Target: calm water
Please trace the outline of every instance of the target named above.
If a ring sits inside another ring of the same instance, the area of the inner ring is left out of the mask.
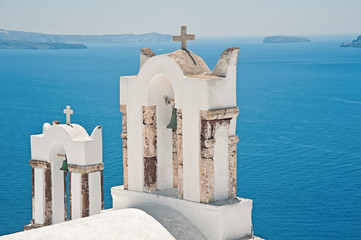
[[[324,43],[320,40],[309,44],[262,45],[259,40],[244,40],[204,39],[188,44],[191,50],[203,58],[212,69],[223,49],[238,45],[241,49],[238,65],[238,80],[237,85],[239,114],[237,130],[240,140],[238,147],[238,195],[253,199],[253,221],[255,234],[269,239],[360,239],[361,231],[361,49],[344,49],[338,47],[339,43],[353,38],[341,39]],[[119,111],[118,88],[119,76],[137,74],[139,64],[139,47],[150,47],[158,54],[177,50],[178,44],[145,44],[93,46],[86,50],[0,50],[0,155],[1,163],[0,186],[0,235],[20,231],[31,218],[31,167],[27,164],[30,157],[30,135],[41,133],[43,123],[55,120],[66,121],[62,111],[65,105],[71,105],[75,112],[71,121],[82,124],[90,133],[97,124],[103,125],[105,208],[112,207],[110,187],[122,184],[121,115]]]

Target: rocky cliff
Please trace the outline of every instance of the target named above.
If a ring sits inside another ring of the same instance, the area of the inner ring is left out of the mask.
[[[343,43],[339,46],[342,47],[350,47],[361,48],[361,35],[357,37],[358,38],[354,40],[350,43],[346,43],[348,44]]]

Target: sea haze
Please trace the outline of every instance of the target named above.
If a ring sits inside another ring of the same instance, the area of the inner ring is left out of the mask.
[[[188,44],[190,50],[201,56],[212,70],[224,48],[240,46],[238,66],[237,92],[240,111],[237,124],[237,134],[240,139],[238,146],[238,196],[253,199],[253,221],[255,234],[269,240],[288,239],[359,239],[361,230],[361,49],[339,48],[339,44],[353,39],[338,37],[328,41],[314,41],[310,43],[280,44],[264,45],[261,39],[200,39]],[[88,45],[89,49],[73,50],[0,50],[0,155],[1,159],[0,192],[0,235],[19,231],[32,219],[31,168],[28,163],[30,156],[30,134],[41,134],[43,123],[58,120],[65,123],[64,107],[69,104],[75,110],[71,121],[83,125],[89,133],[98,125],[103,126],[105,208],[112,207],[110,187],[122,184],[121,114],[119,110],[119,76],[137,74],[139,67],[139,48],[150,47],[158,54],[176,51],[180,43],[153,43]]]

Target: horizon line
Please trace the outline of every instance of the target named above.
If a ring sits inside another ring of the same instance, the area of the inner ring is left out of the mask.
[[[278,36],[307,36],[312,37],[310,36],[317,37],[338,36],[348,36],[355,35],[356,37],[361,35],[361,33],[319,33],[321,34],[309,33],[291,34],[285,33],[277,33],[273,34],[263,34],[237,35],[225,35],[221,36],[217,35],[197,35],[197,37],[204,38],[232,38],[236,37],[245,38],[257,38],[261,37]],[[64,35],[85,36],[97,36],[118,35],[124,35],[129,34],[136,35],[149,34],[154,33],[168,35],[173,35],[170,33],[163,33],[152,31],[153,32],[135,33],[130,32],[128,33],[118,33],[96,34],[92,34],[94,33],[86,34],[78,34],[56,33],[47,33],[39,31],[19,30],[15,30],[3,28],[0,28],[0,30],[10,31],[21,32],[36,33],[50,35]]]

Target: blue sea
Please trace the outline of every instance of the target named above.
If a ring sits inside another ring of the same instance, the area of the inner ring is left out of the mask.
[[[351,41],[352,36],[320,37],[309,43],[263,45],[260,39],[201,39],[188,44],[190,50],[201,56],[212,70],[224,48],[235,46],[240,47],[237,76],[237,102],[240,109],[237,125],[237,134],[240,139],[238,146],[238,196],[253,199],[253,222],[255,234],[268,240],[289,239],[360,239],[361,233],[361,49],[339,48],[339,43]],[[65,122],[63,110],[67,104],[75,110],[71,121],[83,125],[89,133],[98,125],[103,126],[103,159],[105,164],[104,181],[105,207],[110,209],[112,205],[110,187],[122,184],[121,114],[119,110],[119,76],[137,74],[139,66],[139,48],[150,47],[157,55],[177,50],[180,43],[138,43],[134,44],[91,45],[85,50],[0,50],[0,231],[0,235],[21,231],[24,225],[30,222],[32,210],[30,152],[30,134],[41,134],[43,123],[58,120]]]

